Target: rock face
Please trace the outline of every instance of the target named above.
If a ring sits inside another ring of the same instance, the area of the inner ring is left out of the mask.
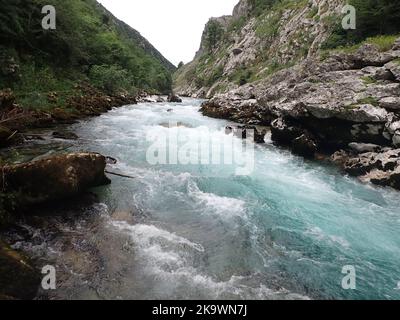
[[[223,118],[249,125],[257,124],[270,125],[273,141],[278,144],[288,146],[297,154],[311,158],[317,152],[333,153],[341,149],[348,150],[354,155],[362,154],[368,152],[379,153],[383,150],[392,150],[400,147],[400,83],[397,76],[397,70],[400,52],[395,43],[392,49],[383,52],[375,45],[365,44],[353,52],[334,52],[322,60],[317,56],[312,56],[294,66],[278,72],[267,78],[215,96],[203,104],[201,111],[207,116]],[[397,169],[375,168],[371,171],[364,168],[356,175],[363,176],[369,174],[364,180],[397,188]],[[398,153],[390,154],[392,162],[399,159]],[[351,166],[347,165],[348,171],[352,172]]]
[[[232,90],[244,85],[252,80],[265,78],[277,69],[277,65],[283,67],[295,64],[307,57],[313,56],[317,51],[322,43],[328,38],[331,28],[328,22],[334,15],[339,15],[346,1],[342,0],[325,0],[293,1],[292,5],[284,5],[267,8],[260,14],[256,8],[262,1],[240,0],[231,16],[225,16],[211,19],[205,28],[200,48],[194,60],[179,70],[175,77],[174,89],[180,95],[204,98],[210,98],[216,94]],[[216,37],[218,41],[210,45],[209,40]],[[219,32],[215,33],[215,23]]]
[[[341,162],[346,172],[353,176],[360,177],[361,180],[367,182],[371,182],[378,185],[385,186],[389,186],[394,188],[400,190],[400,149],[394,149],[386,148],[379,152],[368,152],[357,155],[347,155],[347,161]]]
[[[60,155],[20,165],[5,166],[1,168],[2,176],[0,179],[0,185],[3,193],[10,193],[17,194],[19,205],[27,205],[44,203],[74,196],[90,188],[110,183],[104,172],[106,164],[106,158],[100,154],[90,153],[74,153],[72,154]]]

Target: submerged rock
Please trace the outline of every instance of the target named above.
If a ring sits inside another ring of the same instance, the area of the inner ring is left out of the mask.
[[[53,132],[52,136],[55,138],[59,139],[72,140],[77,140],[79,138],[75,133],[69,132]]]
[[[100,154],[92,153],[73,153],[71,154],[59,155],[23,164],[17,165],[5,166],[1,168],[2,172],[0,179],[0,184],[2,192],[16,194],[19,205],[24,206],[34,204],[38,204],[50,201],[55,201],[77,195],[90,188],[99,186],[109,184],[110,180],[105,176],[106,158]]]

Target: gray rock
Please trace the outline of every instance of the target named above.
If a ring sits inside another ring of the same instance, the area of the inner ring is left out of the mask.
[[[392,50],[400,50],[400,38],[398,38],[395,42],[392,48]]]
[[[385,63],[385,68],[391,72],[397,81],[400,81],[400,63],[396,62],[390,62],[386,64]]]
[[[357,143],[350,143],[349,145],[350,149],[351,149],[357,153],[376,152],[380,151],[381,150],[381,146],[375,144]]]
[[[362,66],[377,66],[381,67],[395,58],[390,54],[386,52],[382,54],[379,50],[378,47],[372,44],[363,44],[357,51],[353,58],[357,65]]]
[[[379,101],[380,107],[390,110],[394,110],[395,111],[400,110],[400,97],[386,97],[384,98],[383,98]]]
[[[391,187],[395,189],[400,190],[400,166],[398,166],[395,170],[388,172],[387,172],[380,170],[375,170],[367,174],[364,178],[365,179],[377,185]]]
[[[371,182],[383,186],[389,186],[400,190],[400,149],[392,149],[384,149],[380,152],[370,152],[361,154],[356,157],[350,158],[344,165],[346,171],[351,175],[359,177],[363,182]]]
[[[392,141],[394,146],[396,147],[400,147],[400,131],[398,132],[396,132],[393,136]]]

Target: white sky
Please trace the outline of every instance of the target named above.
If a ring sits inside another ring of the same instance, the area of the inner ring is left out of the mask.
[[[240,1],[238,0],[97,0],[101,3],[119,19],[125,22],[138,31],[148,40],[168,59],[176,65],[181,61],[186,63],[191,61],[199,48],[202,34],[205,25],[210,17],[216,17],[224,15],[231,14],[235,5]]]

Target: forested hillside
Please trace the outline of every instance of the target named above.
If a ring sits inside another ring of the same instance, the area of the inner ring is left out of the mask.
[[[181,67],[175,75],[175,87],[178,92],[188,95],[210,97],[217,93],[226,92],[248,83],[267,78],[278,71],[295,65],[306,58],[320,54],[324,55],[331,50],[345,50],[355,48],[365,41],[377,44],[386,48],[390,47],[400,30],[400,2],[387,0],[328,0],[241,0],[235,8],[232,15],[218,18],[211,18],[204,30],[201,46],[193,62]],[[356,18],[357,26],[355,30],[342,30],[342,9],[347,2],[356,8]]]
[[[56,92],[61,107],[69,96],[77,94],[77,84],[83,82],[90,84],[107,94],[126,93],[135,93],[139,88],[148,91],[169,92],[171,88],[171,72],[175,68],[154,47],[135,30],[118,20],[94,0],[0,0],[0,89],[11,88],[16,96],[18,103],[24,107],[45,109],[52,107],[48,100],[48,92]],[[43,6],[51,4],[57,9],[56,30],[44,30],[41,24],[44,16],[41,12]]]

